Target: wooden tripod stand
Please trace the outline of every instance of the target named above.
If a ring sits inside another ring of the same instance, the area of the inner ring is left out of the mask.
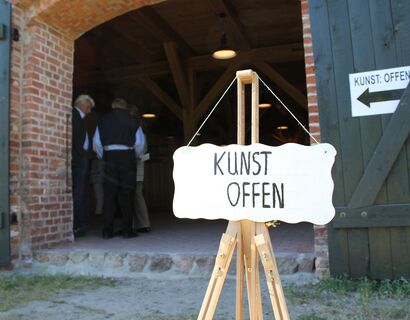
[[[259,278],[259,253],[265,274],[271,301],[276,320],[287,320],[289,317],[285,299],[268,230],[265,224],[246,220],[230,221],[226,231],[222,236],[217,254],[215,265],[202,305],[199,315],[198,320],[212,319],[214,314],[233,255],[236,246],[237,248],[236,281],[236,320],[242,320],[244,315],[243,307],[244,291],[244,282],[246,274],[247,293],[250,317],[251,320],[259,320],[263,319],[260,283]],[[251,69],[236,72],[237,81],[238,121],[238,144],[245,144],[245,84],[252,84],[252,107],[251,132],[252,143],[259,143],[259,111],[258,106],[259,94],[258,77]]]

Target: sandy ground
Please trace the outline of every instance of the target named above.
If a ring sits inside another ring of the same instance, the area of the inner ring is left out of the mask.
[[[193,278],[157,279],[142,277],[138,279],[122,279],[113,287],[102,287],[92,290],[66,291],[59,294],[46,301],[34,301],[6,312],[0,312],[0,319],[30,319],[34,320],[55,319],[80,319],[84,320],[111,319],[117,320],[124,319],[196,319],[209,281],[202,278]],[[235,297],[235,278],[226,279],[214,319],[234,319]],[[262,282],[263,296],[267,319],[273,319],[272,308],[269,304],[268,290]],[[311,276],[302,276],[301,281],[312,280]],[[246,313],[247,308],[245,303]]]
[[[0,312],[0,319],[30,319],[34,320],[55,319],[70,319],[93,320],[102,319],[175,320],[196,319],[209,281],[202,278],[184,278],[166,279],[142,277],[138,279],[121,279],[112,287],[101,287],[92,290],[64,291],[46,301],[33,301],[5,312]],[[310,320],[335,319],[410,319],[410,297],[406,298],[402,301],[388,299],[362,303],[360,297],[354,296],[326,299],[309,296],[309,292],[305,292],[295,295],[294,288],[308,282],[314,281],[311,275],[301,275],[281,278],[284,286],[293,286],[293,291],[286,289],[286,297],[291,319]],[[235,278],[228,278],[225,282],[214,319],[235,319],[234,311],[235,305]],[[266,285],[262,282],[263,307],[265,319],[274,319]],[[377,308],[383,308],[382,317],[372,315]],[[247,315],[247,308],[245,302],[245,319],[250,319]]]

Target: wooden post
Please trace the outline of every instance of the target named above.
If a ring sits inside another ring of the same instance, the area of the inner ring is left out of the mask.
[[[243,320],[244,279],[246,274],[246,283],[250,317],[251,320],[262,320],[263,316],[261,291],[259,277],[259,264],[258,253],[262,260],[274,314],[276,320],[288,320],[289,318],[286,302],[280,280],[268,230],[265,224],[246,220],[236,221],[230,221],[226,232],[222,237],[216,260],[214,270],[197,320],[212,319],[232,257],[235,246],[237,246],[236,311],[236,320]],[[237,82],[238,120],[237,143],[245,145],[245,84],[252,84],[252,96],[251,100],[252,114],[251,143],[259,143],[259,90],[257,74],[251,70],[244,70],[236,72]]]

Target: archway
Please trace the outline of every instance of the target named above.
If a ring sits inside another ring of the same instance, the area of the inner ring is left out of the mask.
[[[280,10],[268,1],[262,5],[248,5],[238,2],[231,8],[221,1],[190,1],[190,6],[186,6],[186,0],[161,3],[128,12],[100,25],[78,38],[75,43],[74,93],[78,94],[85,92],[94,96],[97,102],[97,113],[102,113],[109,108],[110,101],[119,96],[138,106],[143,113],[157,114],[155,119],[145,120],[152,159],[148,164],[145,185],[145,194],[155,222],[172,215],[172,182],[171,175],[173,149],[190,140],[198,125],[207,114],[232,79],[237,68],[254,68],[272,86],[301,121],[307,126],[307,105],[300,9],[297,4],[283,4],[282,10],[291,11],[285,23],[295,26],[285,36],[275,28],[282,28],[285,21],[277,22],[274,17],[279,16]],[[270,145],[278,145],[288,142],[308,143],[307,136],[281,105],[261,86],[262,98],[273,106],[261,111],[261,142]],[[196,138],[194,143],[230,144],[236,142],[235,90],[231,90]],[[219,61],[211,58],[212,50],[219,45],[219,37],[222,29],[226,32],[229,41],[238,50],[238,56],[233,60]],[[225,17],[221,24],[218,10],[224,11]],[[313,231],[309,242],[313,251]],[[166,212],[162,217],[158,211]]]
[[[16,183],[11,186],[12,206],[20,213],[18,229],[20,233],[14,256],[29,256],[33,250],[72,240],[71,225],[71,203],[69,165],[70,128],[69,118],[73,90],[72,83],[74,40],[84,33],[106,21],[156,1],[105,1],[97,7],[83,1],[14,1],[15,7],[13,16],[15,26],[20,29],[24,41],[13,44],[15,59],[21,59],[22,63],[14,65],[13,81],[21,84],[21,90],[12,91],[12,108],[16,114],[21,112],[20,105],[25,106],[22,118],[15,120],[17,134],[10,139],[20,144],[22,136],[29,136],[29,142],[11,150],[11,156],[21,159],[30,156],[29,163],[40,156],[41,174],[35,165],[11,169],[16,173]],[[234,7],[228,7],[224,1],[210,1],[210,14],[213,18],[213,32],[208,39],[213,47],[219,43],[220,26],[214,13],[227,12],[226,27],[237,43],[240,53],[235,63],[215,61],[209,57],[208,47],[190,57],[188,48],[173,33],[157,27],[167,21],[160,11],[165,7],[145,8],[141,18],[147,23],[160,41],[171,82],[175,83],[172,94],[163,89],[167,86],[167,79],[151,79],[152,72],[162,74],[164,67],[163,61],[159,60],[127,71],[149,76],[138,80],[157,102],[167,105],[166,112],[179,119],[179,130],[183,132],[183,139],[193,133],[195,126],[206,114],[218,94],[231,78],[238,67],[254,67],[263,71],[267,79],[288,96],[303,114],[307,123],[305,86],[303,72],[303,52],[300,8],[298,3],[289,4],[284,0],[280,7],[275,4],[278,13],[292,12],[297,21],[289,22],[286,30],[297,35],[298,41],[281,38],[272,44],[254,45],[269,41],[269,35],[264,38],[262,32],[256,28],[253,33],[254,40],[249,41],[247,32],[242,23],[249,20],[240,16],[242,7],[246,9],[248,5],[239,1]],[[230,114],[222,113],[208,134],[218,139],[227,124],[222,121],[230,118]],[[288,81],[284,74],[298,63],[302,72],[303,84]],[[265,16],[265,21],[277,21],[277,27],[283,26],[283,21],[272,19],[267,8],[274,6],[267,2],[256,16]],[[195,94],[186,88],[195,86],[183,86],[196,80],[204,91],[197,93],[197,104],[189,103]],[[95,69],[83,75],[79,86],[87,86],[87,81],[99,78]],[[124,76],[123,71],[115,69],[114,65],[104,71],[112,78]],[[202,16],[195,13],[196,6],[191,6],[193,12],[190,19],[197,20]],[[55,128],[38,134],[38,126]],[[187,74],[186,70],[198,70],[200,77]],[[174,6],[184,1],[176,1],[169,4],[165,2],[159,5]],[[57,137],[48,141],[44,143],[44,135]],[[194,34],[191,41],[195,42],[202,37]],[[106,37],[111,41],[115,38],[115,32]],[[177,16],[185,10],[176,10],[172,13]],[[25,190],[18,189],[23,182],[27,185]],[[276,28],[272,27],[268,29],[278,36]],[[286,12],[286,5],[291,5],[293,9]],[[177,106],[183,106],[184,110],[178,110]],[[178,19],[172,25],[178,25]],[[199,112],[193,112],[195,106]],[[53,115],[44,117],[44,113]],[[56,152],[49,152],[50,147]]]

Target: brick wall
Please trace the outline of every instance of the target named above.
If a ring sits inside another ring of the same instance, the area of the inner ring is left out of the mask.
[[[62,30],[69,38],[73,39],[77,38],[83,33],[102,23],[110,20],[115,17],[144,6],[164,1],[165,0],[72,0],[11,0],[12,3],[17,4],[26,9],[29,19],[35,19],[43,21],[58,30]]]
[[[21,36],[19,41],[13,42],[12,51],[10,142],[10,195],[11,211],[17,215],[18,223],[12,226],[12,259],[17,259],[24,264],[30,264],[32,250],[51,246],[55,244],[72,240],[72,211],[69,167],[71,150],[71,105],[73,62],[73,41],[54,29],[38,21],[27,19],[25,12],[17,7],[13,7],[13,26],[18,28]]]
[[[17,216],[17,222],[11,225],[11,247],[13,264],[31,265],[32,252],[40,248],[50,247],[56,244],[73,240],[72,222],[71,173],[70,167],[71,147],[71,113],[74,39],[90,29],[114,17],[147,4],[158,2],[158,0],[100,0],[97,7],[94,0],[9,0],[13,4],[12,19],[13,27],[20,31],[20,40],[12,43],[10,133],[10,211]]]
[[[312,42],[311,28],[308,3],[308,0],[302,0],[301,3],[303,30],[303,36],[305,60],[305,66],[308,101],[309,127],[310,133],[314,136],[316,140],[320,142],[320,130],[318,106],[316,87],[315,69],[314,62]],[[314,235],[315,265],[317,275],[324,275],[329,273],[329,263],[328,244],[326,226],[314,226]],[[312,138],[310,143],[316,143]]]
[[[21,124],[20,117],[22,101],[22,88],[20,85],[22,82],[23,58],[22,53],[22,41],[12,41],[11,68],[10,101],[10,150],[9,159],[10,173],[9,177],[10,181],[9,185],[10,191],[10,212],[16,214],[18,219],[18,223],[14,223],[10,226],[11,232],[11,260],[15,260],[19,257],[20,237],[22,232],[21,204],[20,198],[21,182],[20,174],[22,166],[21,157]],[[20,30],[23,23],[23,12],[18,8],[14,8],[12,18],[12,26]]]

